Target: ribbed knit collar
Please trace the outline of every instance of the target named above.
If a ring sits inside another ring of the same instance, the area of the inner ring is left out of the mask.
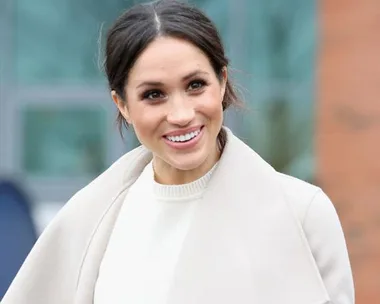
[[[171,199],[169,200],[178,199],[200,197],[206,188],[211,177],[218,164],[218,162],[204,175],[198,179],[192,182],[184,184],[176,185],[166,185],[158,183],[154,179],[154,175],[153,162],[150,162],[147,166],[145,171],[151,180],[153,184],[153,188],[154,194],[158,199]]]

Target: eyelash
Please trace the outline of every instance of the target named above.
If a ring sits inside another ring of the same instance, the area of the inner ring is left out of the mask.
[[[164,95],[162,91],[157,89],[153,89],[147,91],[142,94],[142,99],[147,100],[152,100],[154,101],[162,98],[163,94]],[[201,91],[204,87],[208,85],[209,84],[205,81],[206,80],[198,79],[190,82],[187,90],[191,92],[197,92]],[[196,83],[201,85],[198,88],[192,89],[191,90],[190,86]],[[160,96],[161,97],[152,98],[151,95],[153,94],[159,94]]]
[[[154,89],[153,90],[149,90],[143,93],[142,98],[143,99],[151,100],[155,100],[159,98],[151,98],[150,95],[152,94],[159,93],[157,94],[162,95],[162,92],[160,90]]]
[[[196,83],[198,83],[202,86],[198,87],[200,88],[192,89],[196,91],[200,90],[206,86],[207,86],[207,85],[206,81],[205,81],[201,79],[197,79],[192,81],[191,81],[188,86],[189,88],[192,84]]]

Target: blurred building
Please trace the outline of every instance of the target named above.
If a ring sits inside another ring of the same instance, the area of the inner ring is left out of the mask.
[[[352,1],[256,0],[189,0],[208,13],[221,32],[232,67],[230,71],[248,108],[239,112],[229,112],[225,123],[278,170],[322,186],[335,203],[344,226],[353,263],[359,304],[373,303],[380,295],[379,246],[380,219],[375,211],[379,208],[380,193],[379,130],[380,121],[377,79],[380,72],[379,61],[376,57],[380,49],[378,13],[380,7],[374,1],[364,0],[360,3]],[[32,210],[39,233],[67,200],[120,156],[138,144],[132,133],[127,131],[125,142],[121,140],[115,124],[116,110],[111,100],[101,66],[105,32],[112,22],[123,10],[140,1],[132,0],[98,1],[88,0],[0,0],[0,178],[8,177],[19,182],[33,198]]]
[[[320,30],[317,78],[317,124],[316,143],[317,179],[325,191],[330,195],[340,215],[347,240],[356,283],[357,303],[378,303],[380,299],[380,100],[380,17],[380,2],[365,0],[359,2],[338,0],[334,1],[323,0],[319,2],[319,18]]]

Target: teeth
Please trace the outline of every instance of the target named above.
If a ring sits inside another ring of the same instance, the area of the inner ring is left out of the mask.
[[[190,133],[178,136],[167,136],[166,138],[171,141],[174,142],[183,142],[188,141],[193,138],[199,135],[200,131],[201,130],[196,130],[198,131],[190,132]]]

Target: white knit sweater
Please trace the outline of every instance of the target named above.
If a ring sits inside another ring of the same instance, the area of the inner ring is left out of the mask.
[[[155,182],[152,161],[145,169],[128,193],[123,206],[117,220],[101,265],[94,296],[94,304],[120,304],[124,303],[145,304],[156,304],[165,303],[168,290],[175,279],[173,276],[177,261],[182,248],[182,244],[187,234],[189,226],[193,218],[195,207],[199,202],[215,167],[202,177],[192,183],[181,185],[162,185]]]

